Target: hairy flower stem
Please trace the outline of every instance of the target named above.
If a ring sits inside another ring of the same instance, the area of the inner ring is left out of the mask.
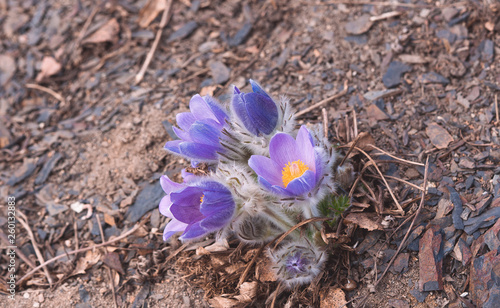
[[[291,220],[287,215],[281,212],[276,212],[276,209],[266,206],[263,212],[266,216],[265,217],[267,218],[284,232],[288,231],[296,225],[296,223]]]

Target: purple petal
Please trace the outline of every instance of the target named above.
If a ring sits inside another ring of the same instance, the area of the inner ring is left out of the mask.
[[[238,87],[234,86],[233,89],[233,94],[236,95],[240,94],[241,92]]]
[[[168,194],[161,199],[159,206],[159,210],[161,214],[167,217],[172,218],[173,218],[173,216],[170,210],[172,203]]]
[[[195,223],[201,220],[206,217],[204,215],[200,213],[199,208],[200,207],[188,206],[182,206],[178,204],[175,203],[174,202],[170,208],[172,214],[174,218],[184,223],[190,224]]]
[[[201,227],[199,222],[195,224],[193,224],[188,226],[183,234],[180,238],[181,240],[185,240],[194,239],[199,237],[209,232],[206,231],[206,230]]]
[[[224,111],[215,98],[212,97],[207,95],[203,97],[204,99],[207,103],[216,117],[219,123],[223,125],[228,117],[227,113]]]
[[[311,142],[311,136],[308,130],[305,126],[301,126],[297,135],[296,142],[303,163],[304,163],[311,169],[309,170],[315,171],[316,167],[315,160],[315,151],[312,143]]]
[[[233,109],[237,116],[242,122],[243,124],[252,134],[256,135],[260,134],[257,128],[253,123],[252,120],[249,115],[242,96],[245,94],[237,94],[239,95],[234,95],[232,99],[232,103]]]
[[[249,94],[244,94],[243,99],[245,102],[246,111],[251,119],[252,124],[256,129],[256,130],[265,134],[270,134],[275,128],[277,124],[278,118],[278,110],[276,105],[272,99],[267,96],[257,93],[247,93]]]
[[[174,141],[169,141],[165,144],[164,148],[167,150],[177,154],[181,154],[180,148],[179,147],[183,140],[172,140]]]
[[[230,195],[230,191],[222,184],[218,182],[214,181],[205,181],[198,183],[196,186],[202,189],[204,190],[202,191],[211,191],[223,193],[228,194]]]
[[[185,131],[174,126],[172,128],[176,135],[183,141],[192,141],[191,137],[190,136],[189,132]]]
[[[270,191],[276,194],[284,196],[292,196],[290,192],[289,192],[285,189],[284,188],[277,185],[273,185],[268,182],[267,180],[262,177],[259,176],[258,179],[259,183],[265,188]]]
[[[175,219],[172,219],[166,226],[163,233],[163,239],[165,242],[169,238],[174,234],[178,232],[184,231],[188,225],[179,221]]]
[[[182,206],[188,207],[189,206],[195,206],[199,207],[201,197],[203,196],[203,190],[197,187],[189,186],[179,190],[171,193],[170,196],[172,203]]]
[[[234,212],[235,211],[228,210],[224,210],[226,211],[221,211],[206,218],[201,221],[200,222],[200,226],[207,230],[208,232],[215,231],[221,229],[228,223],[232,216]]]
[[[256,82],[254,80],[251,79],[249,80],[252,88],[252,90],[255,94],[256,93],[266,96],[271,99],[271,98],[266,91],[264,91],[262,87]]]
[[[261,177],[265,178],[267,182],[273,185],[283,186],[282,173],[282,168],[274,161],[266,157],[258,155],[252,155],[248,161],[248,165]]]
[[[204,99],[198,94],[192,97],[189,104],[190,110],[194,117],[198,120],[209,118],[214,120],[215,121],[219,120],[217,118],[210,107]]]
[[[176,120],[177,124],[182,130],[187,131],[188,131],[190,126],[196,121],[196,119],[191,112],[184,112],[176,115]]]
[[[296,161],[301,159],[300,153],[297,147],[295,139],[289,135],[282,133],[277,133],[271,140],[269,145],[270,157],[274,161],[282,168],[288,163]]]
[[[191,182],[197,179],[198,177],[192,173],[186,171],[186,169],[182,169],[181,171],[181,175],[183,179],[184,182],[187,183]]]
[[[221,151],[219,148],[207,145],[203,145],[198,143],[190,142],[182,142],[179,146],[180,153],[190,158],[204,161],[209,160],[217,160],[217,151]]]
[[[315,155],[315,164],[316,182],[318,182],[322,175],[323,171],[323,162],[319,154],[319,153],[316,152]]]
[[[179,190],[184,188],[187,186],[184,184],[174,182],[167,177],[169,176],[163,175],[162,175],[160,179],[160,183],[162,188],[166,194],[170,194],[171,192]]]
[[[287,185],[286,190],[292,194],[292,195],[297,196],[302,195],[308,192],[313,188],[315,187],[316,183],[316,177],[314,172],[310,170],[307,170],[303,175],[293,180]]]
[[[203,201],[200,206],[200,211],[203,215],[207,217],[220,212],[228,212],[233,213],[235,208],[235,204],[231,194],[222,194],[218,192],[204,191]]]
[[[189,131],[190,138],[194,142],[209,145],[215,147],[219,147],[219,141],[220,131],[213,127],[207,124],[197,121],[191,127]]]

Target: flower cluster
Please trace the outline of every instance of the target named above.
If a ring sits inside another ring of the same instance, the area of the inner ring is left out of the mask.
[[[189,103],[189,112],[179,113],[176,117],[178,127],[173,128],[179,139],[167,142],[164,148],[172,153],[189,159],[194,169],[203,163],[206,168],[202,176],[183,171],[184,183],[177,183],[162,175],[160,181],[166,195],[161,201],[159,207],[161,213],[170,219],[164,230],[164,240],[168,240],[173,234],[181,233],[180,240],[198,239],[215,232],[219,238],[236,237],[243,242],[255,245],[267,243],[290,229],[303,219],[329,215],[324,200],[330,200],[335,188],[333,167],[337,157],[334,150],[318,127],[296,126],[293,113],[286,97],[276,101],[257,83],[250,79],[252,92],[246,93],[234,86],[231,102],[222,104],[212,97],[195,95]],[[276,270],[276,275],[288,286],[310,282],[320,271],[326,259],[325,245],[318,239],[321,226],[309,225],[291,232],[277,248],[268,252]]]

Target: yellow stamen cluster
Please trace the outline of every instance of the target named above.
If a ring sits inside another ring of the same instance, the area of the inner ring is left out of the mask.
[[[286,164],[282,171],[282,180],[285,187],[286,188],[289,183],[293,180],[303,175],[305,171],[309,170],[309,167],[302,162],[301,160],[296,160],[298,161],[289,162]]]
[[[200,204],[203,202],[204,196],[203,194],[200,199]]]

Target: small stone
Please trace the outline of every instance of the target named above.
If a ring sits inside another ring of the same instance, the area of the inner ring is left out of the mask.
[[[457,35],[453,33],[446,29],[442,29],[442,30],[437,31],[436,35],[438,38],[447,40],[450,44],[452,44],[456,41],[457,37]]]
[[[411,71],[412,67],[401,62],[397,61],[394,61],[390,63],[386,73],[384,75],[382,79],[383,83],[386,88],[391,88],[395,87],[401,83],[401,78],[404,73],[407,72]]]
[[[9,179],[6,184],[10,186],[13,186],[18,183],[24,180],[30,176],[31,176],[34,171],[36,170],[36,166],[35,159],[25,159],[22,166],[17,170],[14,173]]]
[[[479,50],[481,54],[481,59],[482,61],[490,63],[493,59],[494,55],[494,44],[492,40],[486,39],[481,42],[479,46]]]
[[[432,123],[427,126],[426,130],[426,134],[429,136],[431,143],[439,149],[443,149],[447,148],[449,143],[453,141],[453,137],[448,133],[448,131],[439,125],[435,123]]]
[[[458,164],[460,168],[473,169],[475,168],[475,163],[473,161],[466,157],[462,157],[459,162],[459,164]]]
[[[475,179],[473,175],[471,175],[466,179],[465,183],[466,189],[470,189],[474,183]]]
[[[347,42],[351,42],[355,43],[359,45],[364,45],[367,43],[368,39],[367,35],[363,34],[360,35],[355,35],[347,36],[343,39],[347,41]]]
[[[417,289],[412,289],[410,292],[411,296],[412,294],[418,302],[423,303],[430,292],[420,292],[417,287]]]
[[[449,22],[458,15],[459,11],[459,10],[453,7],[447,7],[442,10],[442,12],[443,18],[447,21],[445,22]]]
[[[408,301],[401,299],[389,299],[387,302],[388,307],[393,308],[409,308],[410,306],[408,302]]]
[[[421,75],[419,79],[421,83],[427,84],[431,83],[448,84],[450,83],[449,79],[444,77],[443,76],[439,74],[434,72],[429,72],[431,73],[425,73]]]
[[[371,106],[366,107],[366,111],[370,118],[372,118],[376,120],[387,120],[391,118],[382,110],[375,104],[369,105]]]
[[[195,31],[198,27],[198,23],[195,21],[189,21],[189,22],[185,24],[180,28],[174,32],[168,37],[167,42],[170,42],[178,40],[185,38]]]
[[[393,265],[391,267],[392,270],[398,273],[402,273],[408,268],[409,262],[409,253],[402,253],[398,255],[394,261]]]
[[[453,221],[455,228],[460,230],[464,230],[464,223],[462,219],[461,220],[461,215],[463,211],[463,205],[460,196],[455,189],[448,185],[448,189],[450,193],[450,199],[454,206],[454,208],[452,214]]]
[[[242,44],[249,35],[250,34],[253,27],[253,24],[249,22],[245,22],[247,23],[244,23],[241,29],[232,37],[228,39],[228,45],[232,47],[238,46],[238,45]]]
[[[143,187],[140,193],[138,194],[134,203],[132,206],[128,207],[126,215],[126,220],[134,223],[138,221],[142,216],[148,212],[153,209],[158,208],[158,204],[165,194],[163,190],[160,185],[160,181],[156,181],[155,183],[151,184],[147,183],[143,183]]]
[[[213,77],[216,84],[222,84],[229,80],[230,76],[230,70],[226,65],[219,61],[215,61],[215,62],[210,63],[210,69]]]
[[[368,31],[374,23],[370,20],[370,15],[366,14],[365,14],[360,17],[356,19],[353,21],[349,22],[345,25],[345,29],[347,33],[355,35],[359,35],[364,33]]]
[[[37,308],[40,307],[40,303],[35,301],[33,304],[33,307]]]
[[[0,55],[0,86],[4,86],[11,78],[14,74],[17,68],[16,65],[16,61],[11,56],[7,55]]]

